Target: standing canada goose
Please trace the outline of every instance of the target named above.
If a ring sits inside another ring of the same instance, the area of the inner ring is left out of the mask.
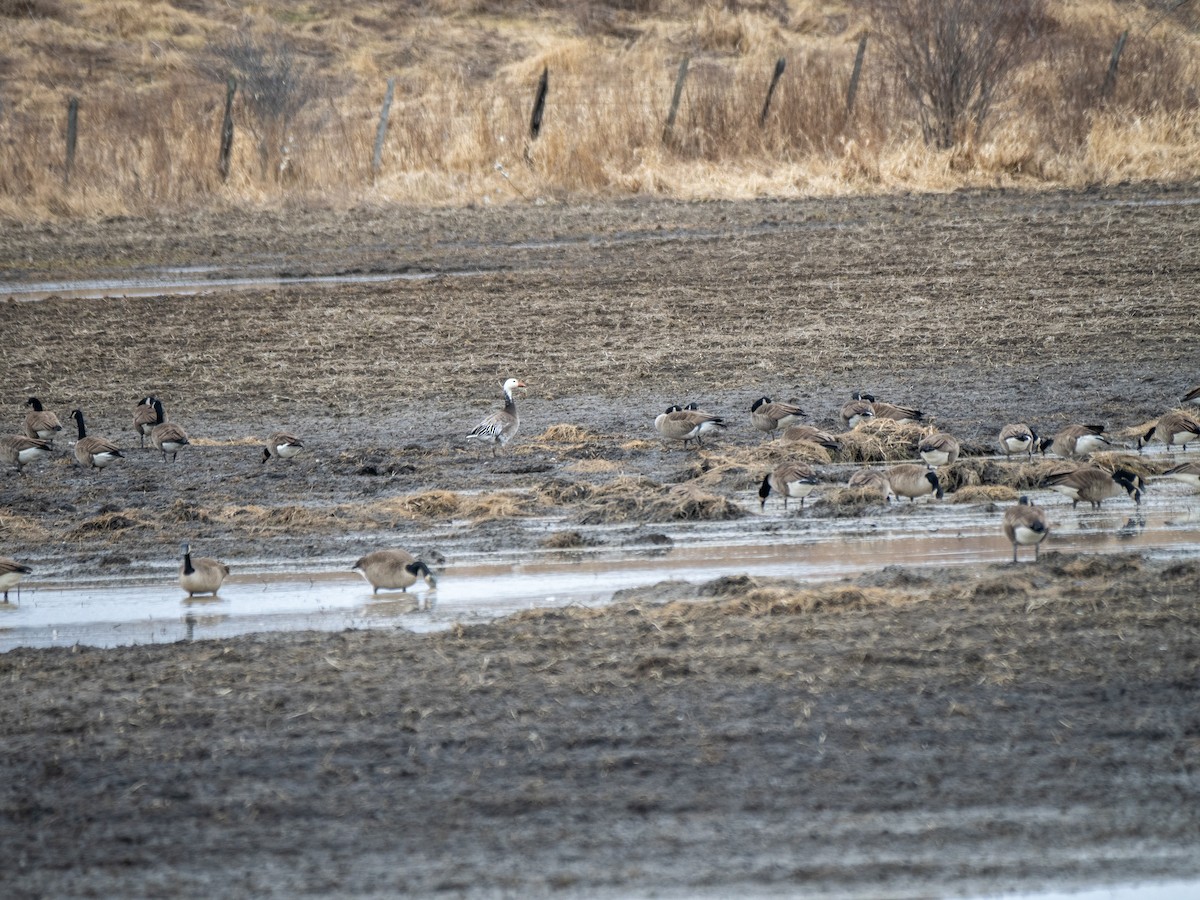
[[[838,452],[841,448],[841,444],[834,435],[810,425],[793,425],[786,428],[781,439],[788,442],[807,442],[816,444],[832,452]]]
[[[862,421],[875,417],[873,404],[856,393],[853,399],[841,406],[840,416],[846,429],[853,429]]]
[[[665,440],[681,440],[686,450],[689,440],[695,440],[698,446],[702,446],[701,435],[719,428],[725,428],[726,424],[723,418],[698,409],[673,406],[655,418],[655,428]]]
[[[192,557],[190,553],[190,544],[185,542],[182,546],[183,559],[180,569],[179,583],[190,597],[200,594],[216,595],[224,580],[230,574],[230,567],[216,559],[205,557]]]
[[[1192,388],[1181,398],[1183,402],[1200,405],[1200,385]]]
[[[79,464],[86,469],[93,468],[102,469],[118,459],[124,458],[120,448],[112,442],[103,438],[87,436],[83,412],[79,409],[75,409],[70,416],[77,424],[78,438],[74,446],[74,455]]]
[[[1067,426],[1058,432],[1051,438],[1041,438],[1038,443],[1039,449],[1044,456],[1047,450],[1062,458],[1083,457],[1112,445],[1103,435],[1104,425],[1073,424]]]
[[[848,482],[849,488],[877,491],[886,502],[891,502],[895,494],[885,474],[877,470],[869,468],[860,468],[851,475]]]
[[[151,398],[155,414],[155,423],[150,433],[152,444],[162,452],[164,464],[167,459],[167,454],[170,453],[172,461],[176,460],[178,451],[191,444],[185,430],[177,424],[165,421],[162,402],[157,398]]]
[[[52,445],[50,441],[22,436],[8,436],[0,439],[0,460],[16,467],[18,474],[23,474],[22,469],[24,465],[50,455],[52,451]]]
[[[514,389],[527,387],[523,382],[515,378],[507,378],[502,387],[505,403],[504,408],[487,416],[467,435],[468,439],[481,440],[492,444],[493,456],[515,436],[519,428],[519,417],[515,401],[512,395]]]
[[[958,458],[960,453],[960,442],[949,434],[944,432],[934,432],[927,435],[920,440],[918,447],[918,453],[926,463],[932,466],[944,466],[953,464]]]
[[[374,595],[381,589],[390,590],[398,589],[404,592],[421,577],[432,591],[437,588],[437,580],[425,563],[404,550],[393,549],[375,551],[362,557],[352,566],[352,570],[359,570],[366,580],[372,585]]]
[[[811,467],[803,463],[783,463],[765,476],[759,489],[760,507],[765,510],[765,503],[772,490],[782,494],[785,512],[789,497],[796,497],[800,499],[801,510],[805,499],[819,482],[815,472]]]
[[[908,497],[912,503],[916,498],[934,493],[937,499],[943,499],[944,493],[936,472],[924,465],[913,463],[902,463],[890,467],[883,472],[896,497]]]
[[[998,439],[1003,452],[1009,456],[1016,454],[1025,453],[1032,461],[1032,454],[1038,439],[1036,432],[1027,424],[1023,423],[1007,424],[1000,430]]]
[[[273,457],[284,459],[289,459],[299,454],[303,448],[302,442],[293,434],[281,431],[272,434],[263,450],[262,459],[263,464]]]
[[[31,407],[31,411],[26,416],[24,425],[26,435],[31,438],[38,438],[52,441],[62,430],[62,426],[56,414],[51,411],[44,410],[43,405],[37,397],[29,397],[24,405]]]
[[[147,396],[139,401],[134,411],[133,422],[133,427],[139,436],[140,448],[144,449],[144,441],[159,421],[156,410],[153,404],[156,398],[152,396]]]
[[[1043,481],[1043,486],[1069,497],[1074,509],[1080,501],[1088,501],[1094,509],[1100,509],[1103,500],[1118,496],[1124,491],[1139,505],[1145,484],[1141,477],[1127,470],[1119,469],[1111,473],[1092,464],[1070,471],[1049,475]]]
[[[779,428],[799,424],[800,419],[806,415],[802,408],[793,403],[778,401],[772,401],[770,397],[762,396],[751,405],[751,417],[753,426],[758,430],[770,434]]]
[[[1018,562],[1018,545],[1033,545],[1035,549],[1035,561],[1038,560],[1040,543],[1045,539],[1049,532],[1046,516],[1040,508],[1032,504],[1027,496],[1021,496],[1017,505],[1007,509],[1003,517],[1002,527],[1005,535],[1013,547],[1013,563]]]
[[[1176,445],[1181,445],[1185,453],[1187,449],[1187,444],[1200,438],[1200,422],[1187,413],[1172,411],[1160,416],[1156,424],[1138,439],[1139,450],[1156,438],[1164,442],[1169,451]]]
[[[923,411],[912,407],[901,406],[877,400],[874,395],[863,392],[856,392],[852,395],[853,400],[870,402],[874,417],[893,420],[899,423],[918,422],[923,418]]]
[[[31,568],[10,558],[0,556],[0,588],[3,592],[3,602],[8,603],[10,589],[16,586],[25,575],[33,573]]]
[[[1164,476],[1192,485],[1194,487],[1200,488],[1200,461],[1192,461],[1175,466],[1165,471]]]

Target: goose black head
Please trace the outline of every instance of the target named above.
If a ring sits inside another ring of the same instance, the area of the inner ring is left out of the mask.
[[[944,492],[936,472],[931,470],[926,473],[925,477],[934,489],[936,498],[940,500],[944,498]]]
[[[35,411],[43,411],[43,405],[37,397],[29,397],[24,405],[31,407]]]
[[[864,400],[873,403],[876,401],[876,397],[872,394],[861,391],[855,391],[852,395],[852,400]]]
[[[765,503],[771,491],[770,480],[770,473],[764,477],[758,492],[760,499],[760,505],[765,508]]]
[[[762,406],[768,403],[772,402],[770,397],[764,396],[758,399],[752,404],[751,409],[752,412],[756,411]]]
[[[1139,475],[1124,469],[1117,469],[1113,474],[1113,479],[1124,488],[1135,503],[1140,505],[1141,496],[1145,488],[1145,481]]]
[[[421,560],[417,560],[412,563],[406,565],[405,568],[412,576],[422,578],[431,589],[436,589],[437,581],[434,575],[425,563]]]

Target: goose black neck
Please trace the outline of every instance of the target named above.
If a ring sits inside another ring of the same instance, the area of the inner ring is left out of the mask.
[[[155,411],[156,417],[156,425],[165,423],[162,402],[156,398],[152,401],[152,405]]]
[[[77,425],[78,439],[81,440],[86,437],[86,431],[84,417],[81,410],[75,410],[73,417],[75,420]]]
[[[33,411],[39,412],[43,411],[43,406],[39,399],[35,397],[31,397],[27,400],[26,405],[32,407]]]
[[[507,389],[504,390],[505,404],[505,411],[512,413],[515,413],[516,409],[516,404],[513,396]]]
[[[189,575],[195,572],[194,566],[193,567],[189,548],[189,550],[185,551],[183,561],[183,573]]]

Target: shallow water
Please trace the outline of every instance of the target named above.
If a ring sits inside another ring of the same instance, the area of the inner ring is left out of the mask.
[[[1012,548],[999,532],[1000,511],[977,505],[918,503],[915,509],[896,509],[877,517],[830,520],[779,514],[773,503],[759,520],[681,525],[670,547],[644,549],[635,547],[461,555],[440,567],[437,593],[373,592],[360,576],[330,560],[282,567],[264,562],[239,564],[217,597],[186,598],[169,569],[152,583],[117,580],[63,584],[48,576],[23,582],[19,601],[0,606],[0,652],[21,646],[110,646],[222,637],[252,632],[395,627],[421,632],[492,619],[526,609],[608,603],[616,591],[671,580],[701,583],[725,575],[743,574],[817,581],[849,577],[895,565],[956,566],[1009,561]],[[1173,482],[1157,482],[1140,509],[1127,501],[1110,501],[1103,511],[1072,510],[1070,504],[1043,497],[1053,530],[1042,550],[1095,553],[1136,550],[1157,556],[1186,557],[1200,555],[1200,496]],[[1021,560],[1032,559],[1032,548],[1022,548]]]

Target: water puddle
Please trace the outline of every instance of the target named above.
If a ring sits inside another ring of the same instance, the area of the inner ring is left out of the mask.
[[[977,898],[977,900],[1192,900],[1200,895],[1200,881],[1176,881],[1174,882],[1158,882],[1136,885],[1127,885],[1082,889],[1077,891],[1059,890],[1042,893],[1016,893],[1000,894]]]

